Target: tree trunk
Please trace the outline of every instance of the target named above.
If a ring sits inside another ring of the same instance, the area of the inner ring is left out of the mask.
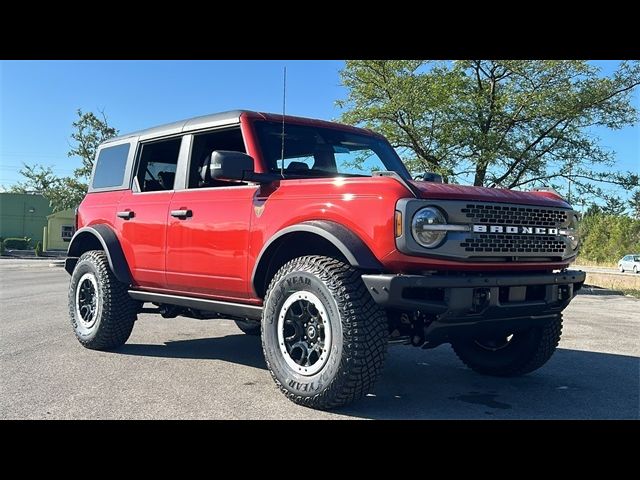
[[[486,177],[487,166],[484,162],[478,164],[476,170],[475,178],[474,179],[474,186],[484,186],[485,177]]]

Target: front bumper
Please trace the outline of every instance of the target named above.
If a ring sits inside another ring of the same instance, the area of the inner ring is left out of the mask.
[[[585,282],[585,273],[581,271],[564,271],[557,273],[442,275],[401,275],[393,274],[363,275],[362,278],[374,300],[385,308],[413,311],[419,311],[432,319],[425,331],[426,337],[435,342],[442,342],[456,335],[484,333],[488,330],[514,330],[536,325],[562,312]]]

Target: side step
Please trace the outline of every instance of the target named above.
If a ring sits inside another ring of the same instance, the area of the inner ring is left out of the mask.
[[[223,315],[228,315],[234,317],[240,317],[260,320],[262,313],[262,307],[229,302],[218,301],[206,299],[181,296],[133,290],[128,291],[131,298],[145,302],[152,302],[186,307],[198,310],[214,312]]]

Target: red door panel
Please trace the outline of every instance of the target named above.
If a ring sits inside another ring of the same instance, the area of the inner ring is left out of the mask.
[[[95,193],[90,193],[85,196],[78,209],[78,228],[95,224],[106,224],[114,229],[114,221],[118,203],[125,192],[121,190],[116,191]],[[117,228],[115,231],[118,232]]]
[[[122,197],[117,208],[118,212],[132,211],[133,215],[129,220],[116,216],[116,228],[121,234],[122,247],[136,285],[151,288],[166,288],[165,267],[165,258],[167,223],[168,210],[173,191],[166,191],[139,193],[128,191]]]
[[[169,210],[191,210],[191,216],[183,217],[169,216],[167,236],[167,249],[166,270],[167,286],[171,290],[229,299],[242,299],[248,297],[247,264],[247,252],[250,227],[250,218],[256,186],[238,186],[192,189],[176,191],[172,200]]]

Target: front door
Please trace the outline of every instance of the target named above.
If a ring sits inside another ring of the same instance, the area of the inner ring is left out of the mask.
[[[136,285],[147,288],[166,289],[165,261],[167,222],[169,208],[174,192],[174,182],[181,138],[172,139],[143,144],[138,154],[137,169],[133,182],[133,188],[125,193],[118,204],[116,221],[118,230],[121,234],[122,247]]]
[[[258,187],[240,183],[219,182],[211,179],[208,170],[212,150],[229,150],[246,152],[239,126],[193,136],[186,189],[176,191],[171,200],[167,234],[166,278],[168,288],[173,291],[225,299],[243,299],[248,297],[247,254],[253,198]]]
[[[240,299],[247,297],[247,252],[249,236],[249,222],[253,196],[257,187],[241,186],[192,189],[176,191],[171,201],[167,237],[167,284],[169,289],[182,292],[214,296],[219,298]]]

